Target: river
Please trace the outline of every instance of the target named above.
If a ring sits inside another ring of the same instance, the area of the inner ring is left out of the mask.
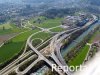
[[[64,57],[68,51],[69,51],[73,48],[80,42],[84,39],[84,36],[85,38],[88,34],[89,33],[93,30],[100,25],[100,19],[98,22],[93,25],[86,31],[82,34],[75,40],[67,47],[63,50],[61,52],[62,56]]]

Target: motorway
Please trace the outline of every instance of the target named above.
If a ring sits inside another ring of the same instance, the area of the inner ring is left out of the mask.
[[[50,54],[49,55],[50,57],[53,58],[53,59],[56,62],[57,66],[65,66],[66,65],[67,66],[67,64],[65,62],[62,56],[60,51],[60,48],[61,48],[62,44],[61,41],[64,40],[65,38],[69,38],[71,34],[71,35],[77,31],[81,30],[87,27],[93,23],[93,21],[88,22],[85,26],[83,26],[82,28],[75,28],[71,30],[66,31],[59,33],[50,39],[49,41],[51,40],[51,43],[50,43],[50,49],[49,50],[50,51]],[[33,34],[27,39],[26,48],[27,46],[30,47],[32,51],[29,51],[29,52],[25,53],[25,56],[29,54],[33,51],[33,52],[35,52],[38,57],[38,59],[35,60],[30,66],[28,66],[24,71],[19,71],[18,68],[17,68],[18,66],[17,66],[13,68],[14,69],[16,70],[17,74],[22,75],[27,73],[34,65],[37,64],[37,62],[41,61],[42,60],[45,61],[49,66],[52,66],[52,64],[55,64],[51,62],[49,59],[46,58],[46,56],[43,55],[43,53],[40,52],[37,49],[33,47],[33,45],[32,45],[32,38],[36,34],[40,33],[41,32],[45,31],[42,29],[42,31],[37,32]],[[9,67],[11,68],[10,66],[12,66],[13,67],[15,64],[15,62],[24,58],[22,58],[23,56],[16,60],[13,63],[4,69],[0,70],[0,73],[1,75],[6,75],[6,74],[3,74],[4,72],[7,71]],[[63,72],[60,72],[55,69],[55,71],[57,71],[59,75],[60,74],[61,75],[67,74],[67,75],[72,75],[70,71],[68,71],[64,73]],[[52,29],[52,28],[49,28],[49,29]],[[12,64],[14,64],[14,65],[12,66]],[[65,71],[62,69],[63,71]],[[55,28],[55,27],[52,27]],[[95,18],[94,19],[95,20]],[[32,57],[34,57],[32,56]],[[62,36],[63,35],[63,36]],[[52,40],[51,39],[52,39]],[[43,44],[42,45],[43,45]],[[30,53],[29,52],[30,52]],[[9,72],[8,73],[9,73]]]
[[[44,60],[46,62],[51,66],[52,66],[52,63],[45,57],[39,52],[37,52],[39,51],[35,49],[30,42],[31,38],[33,35],[31,35],[28,39],[27,43],[32,50],[39,56],[37,60],[33,63],[34,65],[41,60]],[[60,66],[63,66],[67,64],[64,63],[64,65],[61,64],[61,59],[59,62],[59,60],[56,56],[54,52],[55,49],[53,47],[53,50],[50,56],[51,56],[56,63]],[[23,73],[29,72],[27,71],[33,67],[31,66],[30,66],[24,71],[19,73],[25,74]],[[57,52],[59,56],[59,53],[61,52],[58,52],[60,50],[58,49],[60,46],[55,47],[57,48]],[[65,39],[68,35],[64,36],[59,40],[61,40]],[[68,71],[67,70],[66,74],[70,75],[72,74]],[[64,74],[57,71],[60,75],[62,75]],[[86,28],[84,27],[79,29],[78,30],[80,30]],[[91,24],[92,23],[90,23],[86,25],[86,27]],[[56,44],[54,42],[56,41],[52,42],[52,44]],[[61,58],[61,56],[60,56],[57,57]],[[68,34],[71,35],[73,33]],[[76,32],[77,30],[73,31]],[[55,39],[56,38],[52,39],[55,40]],[[53,46],[55,45],[50,45]],[[42,58],[43,59],[41,59],[41,58]],[[56,70],[56,69],[55,68],[55,70]]]
[[[31,39],[33,35],[32,35],[28,38],[27,42],[27,46],[28,44],[30,48],[38,55],[38,59],[31,64],[32,65],[27,68],[22,72],[18,72],[18,73],[23,75],[24,74],[28,72],[32,67],[33,66],[38,62],[41,60],[43,60],[49,64],[51,67],[52,65],[52,63],[45,57],[37,50],[32,46]],[[62,73],[58,72],[60,75],[64,75]]]
[[[22,55],[11,63],[5,67],[1,70],[0,71],[0,75],[4,75],[3,74],[5,75],[10,72],[10,71],[16,69],[14,68],[13,68],[18,62],[22,60],[28,56],[32,53],[34,52],[32,51],[30,51],[26,52],[27,44],[27,42],[25,48],[25,49]],[[37,49],[43,45],[51,40],[53,38],[51,38],[49,39],[43,43],[38,45],[36,48]],[[43,32],[43,30],[38,32],[37,32],[33,34],[33,35],[37,34],[41,32]],[[51,29],[55,28],[54,26],[53,28],[49,28]],[[24,33],[23,31],[22,33]],[[25,30],[25,32],[26,32],[26,31]],[[20,34],[21,34],[21,33],[20,32]],[[41,52],[42,52],[42,51],[41,50]],[[12,70],[9,70],[10,69]]]

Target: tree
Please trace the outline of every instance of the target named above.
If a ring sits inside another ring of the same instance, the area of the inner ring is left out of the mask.
[[[5,30],[5,27],[3,25],[3,30]]]

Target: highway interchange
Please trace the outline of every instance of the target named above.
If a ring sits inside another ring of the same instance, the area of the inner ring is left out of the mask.
[[[92,15],[94,19],[91,21],[90,21],[84,26],[80,28],[81,27],[74,28],[66,31],[60,32],[54,36],[49,39],[48,40],[37,47],[35,47],[37,48],[33,47],[32,43],[32,40],[35,40],[31,38],[36,34],[37,34],[41,32],[44,32],[51,31],[49,30],[53,28],[46,29],[38,27],[36,27],[42,30],[40,31],[35,33],[30,36],[27,40],[25,49],[22,55],[14,61],[7,66],[1,70],[0,71],[0,75],[6,75],[12,71],[14,70],[18,75],[23,75],[27,73],[30,69],[40,61],[42,60],[46,62],[51,68],[52,66],[52,64],[57,64],[57,66],[68,66],[65,62],[61,54],[60,49],[63,44],[62,43],[63,40],[67,38],[71,38],[69,37],[77,31],[83,30],[83,29],[88,27],[97,20],[96,16],[94,15]],[[30,65],[23,71],[19,71],[19,67],[22,63],[24,63],[28,60],[30,60],[34,58],[36,56],[38,56],[38,58]],[[48,50],[48,52],[49,53],[45,54],[45,50],[47,50],[46,48],[44,48],[40,51],[37,49],[44,44],[46,44],[46,42],[50,42],[48,46],[49,49]],[[64,72],[66,73],[62,72],[60,72],[55,69],[56,72],[61,75],[67,74],[68,75],[72,75],[72,72],[68,71]],[[32,53],[33,52],[35,52],[35,54],[30,56],[29,58],[22,62],[21,63],[21,64],[17,64],[18,62],[24,59]],[[52,62],[47,58],[48,56],[52,58],[54,62]],[[30,47],[30,51],[26,52],[26,48],[29,47]],[[61,69],[64,71],[63,68]],[[57,27],[52,27],[55,28]]]

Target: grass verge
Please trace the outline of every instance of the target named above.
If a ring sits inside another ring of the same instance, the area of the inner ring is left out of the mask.
[[[50,31],[55,32],[60,32],[64,31],[64,29],[60,27],[56,27],[58,28],[51,29]]]

